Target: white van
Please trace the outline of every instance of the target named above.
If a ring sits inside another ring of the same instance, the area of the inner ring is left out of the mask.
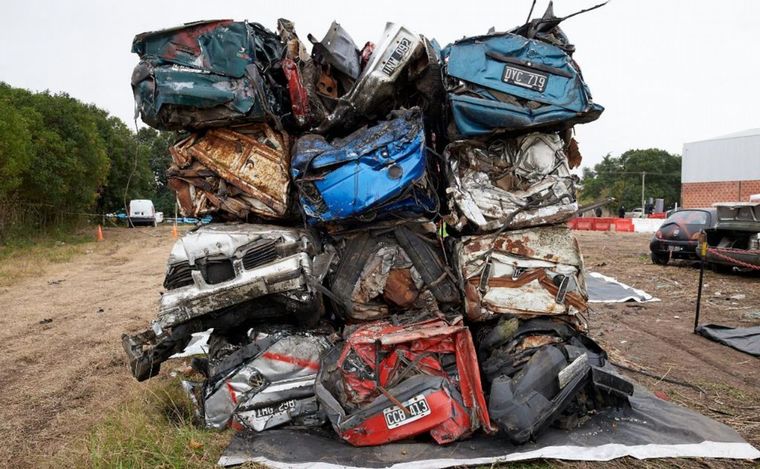
[[[155,211],[155,208],[152,201],[147,199],[135,199],[130,201],[128,219],[130,226],[149,225],[155,226],[163,220],[163,213]]]

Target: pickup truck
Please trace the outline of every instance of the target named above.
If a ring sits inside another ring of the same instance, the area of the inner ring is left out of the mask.
[[[735,266],[741,269],[760,270],[760,202],[732,202],[730,203],[717,203],[712,205],[716,210],[716,220],[714,226],[705,230],[709,250],[704,260],[717,272],[731,272]]]

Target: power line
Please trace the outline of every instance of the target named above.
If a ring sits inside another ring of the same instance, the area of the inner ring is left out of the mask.
[[[645,172],[648,175],[674,176],[680,176],[681,174],[680,172],[676,173],[675,172],[671,173],[662,173],[646,171],[634,171],[636,172],[628,171],[599,171],[589,170],[594,175],[602,174],[609,175],[640,175]]]

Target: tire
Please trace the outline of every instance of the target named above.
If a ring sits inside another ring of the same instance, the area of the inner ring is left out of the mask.
[[[651,257],[652,262],[657,265],[667,265],[670,259],[668,254],[664,254],[652,252],[650,257]]]

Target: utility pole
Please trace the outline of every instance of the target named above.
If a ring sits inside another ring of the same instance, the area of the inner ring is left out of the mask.
[[[641,182],[641,208],[643,213],[641,214],[644,215],[645,213],[645,178],[646,172],[642,171],[641,176],[642,177]]]

